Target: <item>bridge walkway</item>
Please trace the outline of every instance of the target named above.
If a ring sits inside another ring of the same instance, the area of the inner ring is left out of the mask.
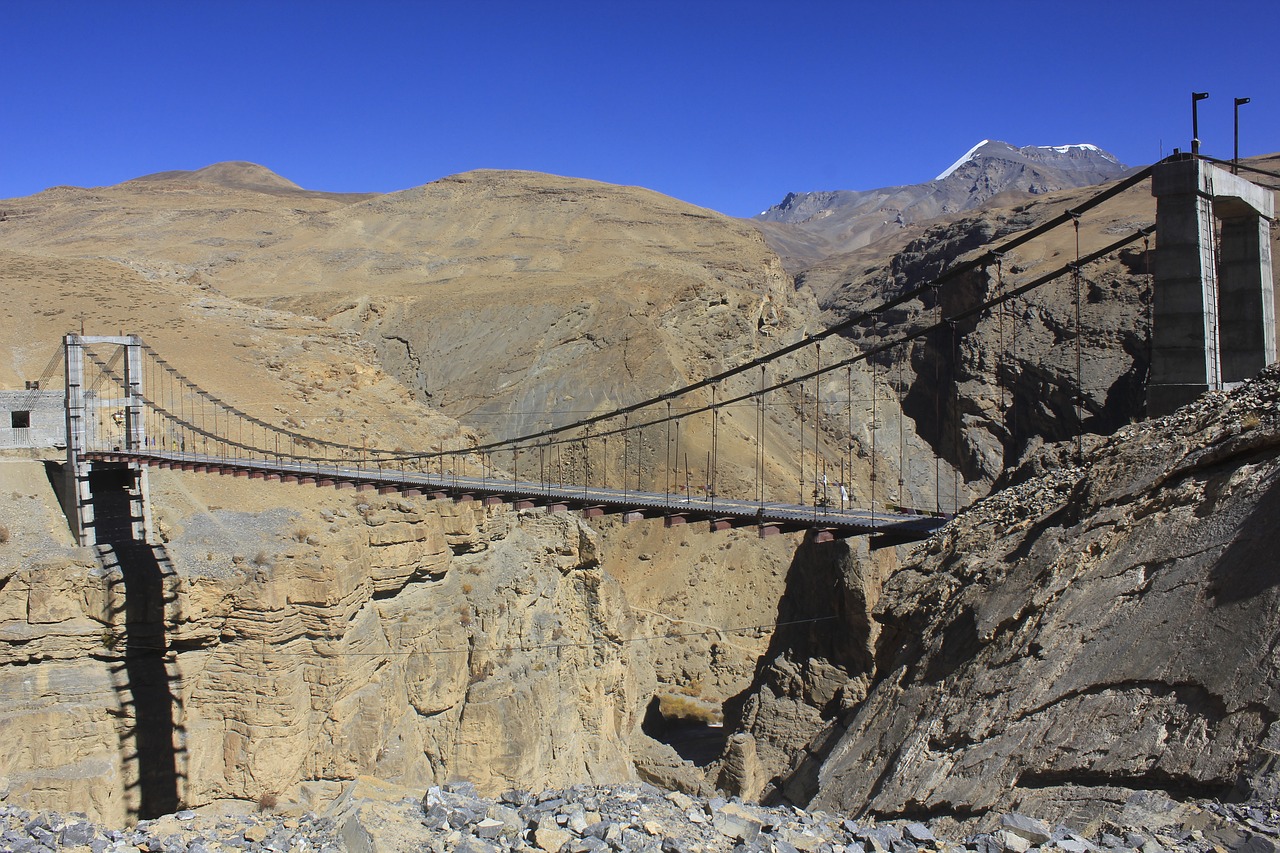
[[[224,474],[243,478],[406,495],[510,505],[517,509],[545,508],[550,512],[577,510],[589,518],[610,514],[621,515],[624,522],[661,517],[668,527],[706,521],[713,531],[755,525],[762,537],[807,529],[817,541],[868,534],[878,546],[925,539],[946,522],[946,516],[900,513],[861,508],[814,507],[772,502],[758,502],[714,496],[682,496],[581,485],[561,485],[483,477],[290,461],[224,457],[186,452],[146,449],[129,451],[88,452],[86,458],[104,462],[132,462],[165,469]]]

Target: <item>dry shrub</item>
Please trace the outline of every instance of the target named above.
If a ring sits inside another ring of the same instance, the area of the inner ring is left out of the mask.
[[[702,696],[704,685],[701,677],[694,677],[688,682],[680,686],[678,690],[687,696],[694,697]]]
[[[473,685],[485,680],[493,674],[495,670],[495,663],[491,660],[486,660],[482,666],[476,667],[470,673],[469,684]]]
[[[276,808],[278,804],[278,798],[276,794],[271,792],[264,792],[259,797],[257,803],[258,812],[265,812],[270,811]]]
[[[0,544],[5,544],[9,542],[11,537],[9,529],[4,525],[0,525]]]
[[[695,700],[691,697],[678,694],[662,694],[659,698],[659,705],[662,716],[668,720],[680,719],[708,724],[723,723],[723,714],[720,708],[710,703]]]

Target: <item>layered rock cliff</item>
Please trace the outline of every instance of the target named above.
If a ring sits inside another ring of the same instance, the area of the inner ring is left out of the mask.
[[[308,790],[319,801],[362,773],[417,786],[463,777],[492,792],[513,786],[635,779],[630,743],[653,687],[647,644],[638,642],[619,586],[600,569],[594,533],[573,516],[536,516],[449,502],[408,501],[392,496],[300,493],[299,487],[276,486],[272,495],[229,482],[195,483],[157,474],[152,491],[159,509],[161,613],[150,623],[130,601],[130,558],[107,555],[103,572],[88,553],[66,548],[38,560],[6,561],[0,640],[6,786],[19,800],[38,807],[68,802],[110,821],[138,811],[138,795],[164,782],[157,768],[168,763],[179,802],[192,805],[227,797],[250,800]],[[150,655],[162,670],[161,683],[143,683],[136,664]],[[0,548],[24,547],[26,532]]]

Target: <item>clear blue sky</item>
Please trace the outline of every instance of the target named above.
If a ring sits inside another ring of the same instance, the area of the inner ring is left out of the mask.
[[[227,159],[257,162],[310,189],[393,192],[473,168],[528,169],[646,187],[733,215],[753,215],[793,190],[864,189],[929,180],[983,137],[1026,145],[1093,142],[1136,166],[1189,144],[1191,90],[1212,92],[1200,106],[1204,153],[1231,157],[1233,96],[1253,98],[1241,111],[1242,155],[1280,151],[1280,2],[1093,0],[945,3],[668,0],[381,2],[202,0],[0,0],[0,48],[6,80],[0,87],[0,199],[26,195],[59,184],[98,186],[168,169],[192,169]]]

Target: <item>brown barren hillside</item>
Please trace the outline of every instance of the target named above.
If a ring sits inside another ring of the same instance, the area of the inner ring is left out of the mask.
[[[1075,736],[1054,753],[1009,749],[1002,717],[977,710],[1006,683],[1032,697],[1060,670],[1089,674],[1064,649],[1075,635],[999,633],[1047,595],[1041,581],[1077,578],[1090,613],[1120,613],[1084,588],[1159,540],[1165,515],[1192,545],[1142,560],[1138,586],[1167,555],[1205,650],[1238,636],[1215,628],[1224,603],[1196,593],[1214,567],[1190,558],[1218,494],[1242,498],[1212,540],[1248,570],[1259,556],[1254,495],[1273,481],[1275,378],[1228,400],[1237,410],[1220,417],[1211,394],[1197,414],[1137,427],[1145,373],[1146,253],[1133,247],[1084,271],[1082,315],[1090,359],[1075,367],[1069,295],[1058,284],[957,329],[956,359],[935,340],[770,396],[761,437],[752,403],[684,422],[676,471],[651,433],[638,477],[657,491],[707,488],[712,430],[719,432],[718,491],[749,495],[762,441],[767,500],[812,500],[816,440],[829,465],[845,465],[853,502],[959,508],[977,498],[1011,461],[1023,460],[1003,501],[981,504],[901,567],[905,549],[758,538],[751,528],[718,533],[488,506],[157,471],[149,479],[154,525],[170,570],[157,580],[166,608],[151,628],[168,640],[158,718],[176,777],[167,803],[281,799],[297,810],[322,807],[362,775],[418,788],[468,778],[485,790],[641,779],[695,793],[725,789],[906,816],[1017,807],[1003,789],[1010,774],[1044,790]],[[139,333],[201,387],[265,421],[352,444],[425,451],[525,433],[656,395],[769,352],[930,278],[1087,198],[1084,189],[990,204],[963,217],[922,224],[807,269],[793,282],[755,227],[645,190],[522,172],[474,171],[389,195],[309,192],[255,164],[229,163],[90,189],[62,187],[0,205],[0,388],[59,378],[60,335]],[[36,808],[62,802],[111,819],[142,814],[138,783],[155,784],[137,742],[138,698],[114,673],[129,660],[125,569],[70,543],[44,461],[23,451],[0,458],[0,718],[14,735],[0,747],[1,789]],[[921,322],[1074,259],[1074,231],[1058,231],[924,301],[903,306],[905,321]],[[1250,722],[1202,774],[1179,744],[1122,767],[1101,786],[1182,794],[1160,774],[1191,780],[1190,791],[1221,792],[1263,730]],[[1145,467],[1133,507],[1090,499],[1095,484],[1162,457],[1174,432],[1197,461],[1182,495]],[[1142,187],[1080,223],[1083,252],[1152,221],[1152,199]],[[717,718],[742,724],[718,762],[705,748],[687,762],[666,742],[673,716]],[[847,358],[887,333],[861,328],[768,366],[771,380]],[[933,744],[938,696],[972,696],[968,728]],[[1074,439],[1076,382],[1089,391],[1085,429],[1120,436],[1081,442],[1101,457],[1076,459]],[[1135,644],[1181,605],[1174,598],[1111,635]],[[998,757],[1000,778],[948,773],[954,761]],[[756,373],[723,381],[718,394],[741,394],[763,380]],[[1239,476],[1223,467],[1218,438],[1242,452]],[[1113,772],[1079,764],[1061,788]],[[1103,543],[1088,518],[1112,510]],[[1114,726],[1121,748],[1143,732]],[[935,464],[926,439],[958,465]],[[589,460],[565,450],[576,476]],[[1016,496],[1044,487],[1030,508]],[[1087,734],[1087,708],[1070,725]],[[592,477],[620,477],[617,462]]]
[[[8,387],[60,373],[59,336],[69,331],[141,334],[176,367],[205,389],[259,418],[313,435],[396,450],[466,446],[474,434],[509,435],[653,395],[800,338],[815,310],[751,226],[644,190],[525,173],[477,172],[389,195],[347,196],[308,192],[251,164],[221,164],[93,189],[60,188],[0,204],[0,278],[8,294],[0,337],[0,382]],[[713,536],[647,525],[550,526],[507,511],[453,514],[443,507],[271,489],[158,472],[151,484],[156,525],[176,570],[174,639],[192,650],[179,656],[174,697],[186,710],[190,749],[186,802],[224,795],[249,799],[311,780],[372,774],[416,784],[462,775],[493,787],[526,778],[561,784],[628,777],[639,766],[646,777],[695,789],[706,784],[697,771],[636,727],[650,701],[661,693],[709,709],[745,688],[767,639],[770,624],[795,542],[788,537],[761,543],[750,530]],[[11,519],[34,497],[47,511],[10,525],[22,557],[6,571],[13,605],[0,620],[34,641],[9,649],[14,674],[36,649],[62,683],[93,682],[92,702],[76,704],[57,686],[18,717],[94,730],[95,748],[68,739],[47,757],[21,748],[8,756],[17,792],[59,790],[81,800],[96,761],[116,767],[92,808],[110,815],[138,807],[117,789],[136,773],[100,742],[111,731],[111,690],[98,663],[72,664],[101,641],[103,614],[73,602],[94,602],[103,581],[85,571],[87,556],[46,538],[57,504],[25,467],[1,509]],[[615,683],[616,714],[604,714],[577,661],[503,655],[421,673],[420,648],[546,644],[595,620],[606,634],[652,636],[617,661],[636,681]],[[228,700],[275,665],[251,654],[265,642],[294,658],[338,654],[322,686],[298,672],[275,682],[312,713]],[[797,498],[798,396],[780,394],[769,412],[769,497]],[[754,408],[721,413],[722,480],[749,494],[754,458]],[[545,758],[575,736],[555,719],[589,718],[588,771]],[[238,739],[219,760],[220,714],[259,739],[290,731],[288,749],[258,752]],[[394,661],[380,689],[365,688],[361,657],[370,643]],[[710,425],[703,421],[682,431],[684,455],[703,469]],[[493,726],[528,717],[550,722],[517,742]],[[643,472],[651,485],[667,476],[650,452]],[[40,621],[52,606],[75,627]],[[854,493],[866,482],[867,459],[859,456]],[[601,595],[614,613],[584,613]],[[550,570],[530,585],[527,567]],[[48,773],[78,780],[59,788]]]
[[[8,203],[0,244],[11,250],[55,257],[106,259],[155,280],[195,285],[243,302],[333,320],[333,325],[361,332],[412,391],[456,413],[511,403],[512,386],[562,383],[557,377],[571,367],[581,375],[626,378],[629,390],[608,386],[592,394],[602,404],[633,392],[664,390],[700,368],[689,359],[729,356],[729,352],[699,352],[678,329],[662,329],[664,315],[690,299],[726,305],[753,324],[764,299],[775,300],[784,311],[789,303],[789,281],[756,233],[743,223],[642,190],[528,173],[475,172],[389,195],[343,197],[292,189],[287,181],[250,164],[221,164],[194,172],[170,172],[95,190],[58,189]],[[553,390],[528,390],[520,408],[557,401]],[[803,322],[793,316],[786,325],[798,329]]]
[[[519,435],[657,395],[794,341],[813,327],[814,305],[805,292],[797,294],[775,255],[751,225],[641,189],[525,172],[477,171],[382,196],[343,196],[293,189],[290,182],[252,164],[230,163],[190,172],[168,172],[91,191],[64,187],[5,203],[0,246],[28,257],[101,261],[172,292],[236,305],[250,326],[254,308],[277,312],[261,323],[320,322],[333,333],[350,332],[371,349],[363,356],[402,384],[416,399],[492,437]],[[800,443],[798,394],[781,395],[774,409],[769,482],[789,501]],[[726,411],[725,482],[744,480],[754,469],[754,410],[747,406]],[[697,424],[688,433],[687,455],[702,461],[709,447],[709,425]],[[257,381],[229,374],[207,379],[209,390]],[[901,502],[920,504],[919,475],[911,475]],[[214,346],[196,347],[215,374],[223,363]],[[823,391],[837,408],[847,382],[834,382]],[[113,332],[131,324],[118,312],[104,319]],[[88,331],[97,329],[98,311],[81,309]],[[140,323],[150,310],[144,299],[131,302]],[[842,342],[832,342],[827,359],[850,351]],[[849,447],[850,438],[831,434],[832,448]],[[425,435],[409,447],[431,449],[435,439]],[[362,406],[359,395],[344,399],[341,410]],[[73,312],[58,331],[75,328],[81,318]],[[722,392],[741,393],[749,385],[731,382]],[[913,429],[899,420],[891,428],[909,435]],[[792,358],[782,370],[809,369]],[[241,336],[231,325],[221,341]],[[646,463],[646,478],[659,475]]]

